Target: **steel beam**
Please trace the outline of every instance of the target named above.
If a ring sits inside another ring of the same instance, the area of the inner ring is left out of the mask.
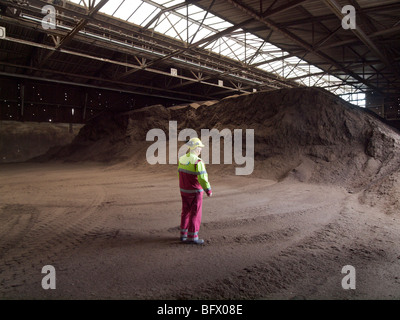
[[[390,69],[393,69],[392,65],[388,59],[376,45],[365,33],[361,28],[362,27],[358,26],[354,29],[350,29],[357,37],[359,39]],[[324,2],[340,20],[342,20],[344,16],[342,13],[342,9],[340,5],[335,1],[337,0],[323,0]]]
[[[61,48],[71,41],[77,33],[85,27],[89,21],[89,19],[99,11],[108,1],[109,0],[100,0],[100,2],[95,6],[90,8],[88,13],[86,17],[80,20],[76,26],[63,38],[55,45],[55,49],[57,50]],[[50,51],[39,64],[39,68],[41,68],[47,61],[55,52],[56,51]],[[93,1],[92,6],[94,3]]]
[[[264,18],[273,16],[275,14],[284,12],[300,5],[306,1],[308,0],[295,0],[283,5],[278,7],[274,9],[269,9],[262,13],[262,17]]]
[[[259,14],[252,9],[247,7],[235,0],[224,0],[239,9],[254,19],[264,24],[269,28],[273,29],[274,31],[283,35],[295,43],[324,60],[335,67],[335,68],[343,70],[347,74],[351,75],[355,79],[377,91],[382,93],[382,90],[374,85],[366,81],[361,77],[357,74],[345,68],[338,62],[329,56],[324,53],[317,51],[309,44],[299,37],[288,30],[280,28],[278,25],[269,19],[261,17]]]
[[[253,21],[253,19],[248,19],[239,24],[235,25],[215,34],[188,45],[185,49],[178,49],[160,58],[154,60],[146,64],[145,68],[166,60],[183,53],[191,49],[198,47],[203,44],[212,42],[236,30]],[[138,70],[131,70],[121,75],[117,79],[119,80],[128,76],[137,71]]]
[[[89,24],[90,30],[96,34],[99,32],[103,32],[99,23],[104,24],[110,24],[113,28],[109,29],[106,31],[116,37],[114,42],[110,41],[110,45],[106,45],[107,48],[111,50],[116,50],[119,52],[124,52],[128,54],[132,53],[133,47],[127,46],[127,48],[117,47],[117,42],[123,42],[123,39],[128,39],[135,42],[139,46],[141,46],[141,40],[144,46],[149,43],[150,36],[144,34],[149,32],[141,29],[136,30],[135,28],[129,29],[122,24],[104,19],[102,15],[95,15],[90,19],[92,23]],[[275,77],[262,70],[250,66],[240,65],[234,66],[225,64],[224,59],[215,55],[211,55],[212,59],[210,62],[210,53],[206,51],[202,52],[195,47],[200,42],[196,42],[191,48],[184,48],[174,44],[175,52],[182,52],[182,59],[191,59],[191,57],[186,55],[187,51],[192,51],[197,58],[199,56],[207,60],[207,67],[227,69],[235,69],[239,71],[251,72],[254,79],[248,78],[249,85],[251,81],[271,83]],[[164,48],[164,40],[160,38],[155,39],[160,40],[161,44],[157,42],[150,42],[154,46],[149,53],[154,51],[156,53]],[[232,28],[212,36],[213,38],[202,39],[201,41],[206,43],[206,41],[214,41],[225,34],[232,32]],[[35,24],[31,21],[26,21],[23,19],[13,20],[9,17],[7,22],[18,24],[23,23],[27,25],[34,26]],[[131,73],[141,70],[152,72],[152,69],[148,68],[148,64],[144,64],[132,68]],[[36,19],[36,23],[40,23],[40,9],[38,12],[38,7],[28,7],[28,9],[34,16],[38,14],[38,18]],[[58,30],[47,30],[47,33],[54,34],[61,38],[65,37],[64,33],[57,29]],[[83,35],[78,32],[73,39],[80,41],[86,41],[88,34]],[[62,18],[70,24],[69,18],[73,16],[73,11],[69,8],[67,8],[68,16],[63,15],[60,19]],[[158,58],[154,55],[147,55],[147,59],[152,63]],[[57,51],[69,54],[73,54],[71,50],[65,50],[60,47]],[[95,37],[93,43],[99,43],[99,45],[104,46],[100,41],[102,37]],[[136,36],[119,32],[113,29],[114,27],[129,33],[132,33]],[[243,25],[252,21],[250,18],[242,24],[234,27],[239,28]],[[31,1],[38,5],[42,2],[36,0]],[[108,59],[104,59],[103,62],[109,62]],[[173,44],[169,43],[166,49]],[[106,40],[104,37],[104,44],[106,44]],[[124,37],[121,41],[119,37]],[[82,17],[81,13],[78,17]],[[30,45],[36,46],[34,43]],[[36,45],[40,47],[40,43]],[[230,78],[228,74],[226,78]],[[53,49],[47,48],[45,48],[51,50]],[[192,82],[191,78],[189,81]]]

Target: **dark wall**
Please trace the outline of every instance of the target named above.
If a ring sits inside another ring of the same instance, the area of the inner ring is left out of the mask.
[[[0,120],[28,121],[43,122],[78,123],[84,123],[95,116],[105,111],[110,111],[121,112],[156,104],[161,104],[167,107],[180,103],[179,101],[153,96],[148,96],[123,92],[80,86],[68,85],[54,82],[48,82],[25,79],[0,77]]]

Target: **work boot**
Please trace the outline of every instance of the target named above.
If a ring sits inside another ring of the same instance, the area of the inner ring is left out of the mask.
[[[187,243],[194,244],[204,244],[204,240],[202,239],[196,239],[198,240],[193,240],[187,241]]]

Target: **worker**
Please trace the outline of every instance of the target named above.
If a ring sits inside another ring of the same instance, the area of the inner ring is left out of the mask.
[[[202,215],[202,208],[203,194],[205,191],[208,197],[212,197],[212,192],[204,162],[199,156],[204,145],[199,138],[191,138],[187,143],[189,149],[187,153],[179,158],[178,172],[179,178],[179,183],[182,201],[181,226],[180,240],[186,243],[203,244],[204,240],[199,238],[198,234],[200,227]]]

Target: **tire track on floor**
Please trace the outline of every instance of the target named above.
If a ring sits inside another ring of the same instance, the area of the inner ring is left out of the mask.
[[[0,272],[2,275],[2,280],[1,284],[4,295],[9,290],[13,291],[18,287],[32,283],[30,276],[37,275],[43,266],[49,264],[56,264],[61,265],[63,260],[67,258],[84,240],[91,231],[100,229],[107,218],[105,212],[101,208],[106,194],[102,186],[91,187],[93,197],[90,202],[82,208],[72,212],[69,208],[65,208],[61,207],[49,212],[38,213],[33,221],[27,224],[20,226],[15,219],[9,222],[7,227],[3,227],[4,234],[13,227],[18,226],[16,230],[15,240],[10,243],[9,248],[4,254],[3,258],[0,263]]]
[[[39,214],[37,208],[31,206],[16,204],[10,204],[2,207],[0,214],[0,259],[4,259],[5,256],[9,250],[19,245],[23,238],[26,233],[30,230],[37,221]]]

